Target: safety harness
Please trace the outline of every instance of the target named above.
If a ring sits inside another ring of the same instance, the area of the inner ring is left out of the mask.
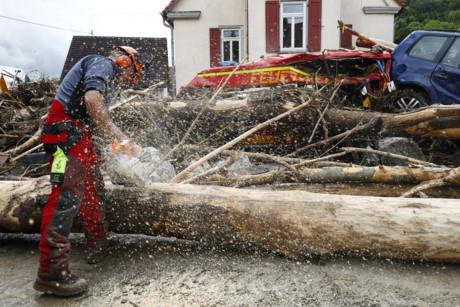
[[[43,130],[43,134],[47,134],[56,135],[66,132],[67,136],[66,140],[62,142],[50,143],[46,143],[44,144],[46,152],[51,154],[55,152],[57,146],[59,146],[64,152],[66,155],[70,150],[70,149],[80,141],[82,137],[84,132],[82,128],[77,127],[74,121],[70,120],[59,122],[44,125]],[[46,150],[49,148],[51,150]]]
[[[44,151],[53,156],[53,162],[51,166],[51,184],[62,184],[64,180],[64,176],[68,158],[67,156],[72,147],[76,145],[81,139],[85,129],[77,127],[76,122],[71,120],[63,121],[44,125],[43,130],[43,135],[49,142],[44,142]],[[59,141],[58,135],[65,132],[67,136],[65,141]]]

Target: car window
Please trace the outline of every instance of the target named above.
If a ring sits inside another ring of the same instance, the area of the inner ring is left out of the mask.
[[[409,56],[430,61],[434,61],[438,53],[448,38],[440,36],[425,36],[417,42],[415,46],[410,50]]]
[[[460,68],[460,39],[456,39],[456,40],[447,53],[442,61],[442,65],[443,64],[457,68]]]

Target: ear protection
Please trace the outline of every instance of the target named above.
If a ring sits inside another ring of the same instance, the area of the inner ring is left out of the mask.
[[[121,51],[122,54],[116,56],[114,60],[115,64],[119,67],[124,69],[132,67],[132,74],[130,78],[129,82],[133,84],[138,83],[143,73],[143,66],[141,62],[137,58],[137,52],[134,48],[127,46],[114,46],[113,51]]]
[[[119,50],[123,52],[124,54],[125,55],[120,55],[115,58],[115,64],[121,68],[127,68],[132,65],[133,65],[134,61],[134,60],[130,54],[123,48],[118,46],[113,49],[115,50]],[[134,69],[136,68],[134,67],[133,67]]]
[[[126,55],[120,55],[115,58],[115,64],[119,67],[124,69],[129,67],[132,66],[133,63],[130,57]]]

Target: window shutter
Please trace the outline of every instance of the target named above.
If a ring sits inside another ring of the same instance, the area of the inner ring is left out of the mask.
[[[322,19],[322,0],[309,0],[308,15],[308,51],[321,51],[321,41]]]
[[[219,64],[221,60],[221,30],[218,28],[210,28],[210,36],[209,34],[210,40],[210,66],[213,67],[219,66]]]
[[[341,48],[353,49],[352,48],[352,32],[349,30],[343,29],[345,30],[341,32],[341,42],[340,44]],[[346,24],[347,27],[352,28],[352,25],[350,24]]]
[[[279,25],[280,19],[280,7],[279,0],[268,0],[265,2],[266,34],[266,53],[278,53],[280,48],[280,23]]]

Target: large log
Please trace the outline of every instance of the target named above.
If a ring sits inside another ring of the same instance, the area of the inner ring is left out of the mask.
[[[109,200],[108,217],[111,229],[120,233],[136,233],[167,236],[196,240],[215,246],[253,246],[270,250],[295,259],[310,255],[324,255],[340,253],[363,254],[390,258],[460,263],[460,201],[445,199],[420,199],[371,197],[319,194],[300,191],[269,191],[177,184],[163,184],[159,183],[146,188],[110,188],[107,194]],[[49,190],[45,178],[20,182],[0,182],[0,225],[8,230],[30,227],[31,219],[20,218],[22,207],[28,208]]]
[[[41,208],[44,204],[51,190],[48,176],[41,178],[17,181],[0,181],[0,229],[4,229],[11,232],[27,232],[36,230],[41,212]]]
[[[337,130],[346,130],[351,129],[361,123],[366,123],[375,118],[380,118],[380,125],[374,128],[375,132],[383,136],[399,136],[438,137],[450,139],[460,139],[460,106],[456,105],[443,106],[441,105],[434,105],[413,112],[402,114],[393,114],[373,112],[368,112],[360,110],[352,110],[330,109],[326,112],[325,117],[328,122],[333,123]]]
[[[390,167],[386,166],[368,167],[355,166],[351,167],[335,167],[313,168],[306,168],[298,170],[297,175],[293,179],[293,174],[288,171],[282,170],[280,171],[276,170],[256,175],[247,175],[236,177],[225,177],[219,185],[225,185],[229,186],[238,185],[239,187],[272,184],[278,181],[283,182],[295,182],[318,183],[352,182],[373,183],[401,184],[414,183],[418,183],[429,180],[439,179],[445,177],[450,169],[446,168],[418,167]]]
[[[353,128],[353,133],[339,137],[337,141],[344,138],[351,139],[365,135],[371,135],[377,137],[397,136],[406,137],[437,137],[451,139],[460,139],[460,106],[450,105],[448,106],[432,106],[405,114],[396,114],[372,112],[356,109],[351,109],[328,108],[324,113],[324,123],[323,128],[328,130],[328,142],[332,141],[337,134],[345,134]],[[269,101],[251,100],[247,99],[243,101],[221,101],[217,106],[208,106],[188,139],[190,144],[202,144],[211,146],[215,148],[236,138],[257,125],[293,108],[295,104],[291,105],[280,101]],[[203,104],[198,101],[185,103],[175,102],[162,104],[148,103],[140,103],[135,108],[144,110],[138,113],[130,111],[122,107],[114,114],[121,126],[131,131],[142,145],[162,148],[166,144],[178,143],[196,117],[203,108]],[[319,147],[308,142],[314,133],[313,143],[320,145],[317,141],[325,138],[318,128],[313,134],[315,125],[318,121],[318,108],[322,109],[321,100],[312,102],[312,105],[272,125],[263,131],[240,142],[239,145],[248,145],[267,144],[289,146],[288,151],[304,146]],[[142,117],[143,113],[150,114],[156,119],[154,125],[151,120]],[[146,133],[139,134],[140,128]],[[355,129],[360,126],[366,129]]]

